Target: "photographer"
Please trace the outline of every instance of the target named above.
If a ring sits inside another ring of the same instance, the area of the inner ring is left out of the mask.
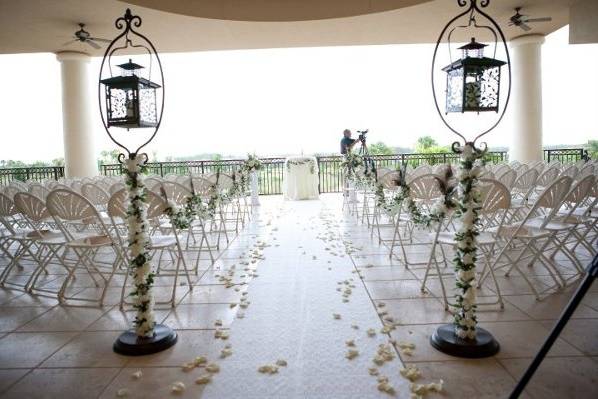
[[[352,133],[349,129],[345,129],[343,133],[343,137],[344,136],[341,140],[340,145],[340,151],[342,155],[345,155],[351,151],[353,147],[357,142],[357,140],[351,138]]]

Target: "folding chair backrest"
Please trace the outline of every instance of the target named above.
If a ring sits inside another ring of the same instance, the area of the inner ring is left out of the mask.
[[[378,178],[378,182],[382,185],[384,189],[391,190],[395,190],[398,188],[397,183],[400,177],[400,172],[396,171],[391,171]]]
[[[116,182],[112,184],[109,189],[109,193],[112,195],[118,191],[119,191],[126,188],[126,186],[124,183],[120,182]],[[146,182],[146,186],[147,188],[147,184]]]
[[[501,175],[508,170],[512,170],[511,169],[508,165],[504,164],[499,164],[495,166],[494,172],[495,176],[499,176]]]
[[[192,176],[192,183],[193,189],[195,193],[201,196],[206,196],[210,195],[214,187],[214,183],[209,180],[202,177]]]
[[[536,183],[539,186],[543,187],[547,186],[556,180],[560,173],[558,169],[554,167],[550,167],[542,172],[539,176]]]
[[[513,189],[512,188],[517,177],[517,173],[516,171],[509,168],[507,168],[500,174],[494,174],[498,177],[495,178],[503,184],[503,185],[509,189]]]
[[[510,190],[501,182],[495,179],[480,178],[481,204],[481,213],[493,213],[499,210],[506,210],[510,208],[511,200]]]
[[[76,180],[71,182],[70,187],[72,190],[78,193],[81,193],[81,188],[82,190],[83,183],[80,181],[79,181]]]
[[[513,187],[522,191],[526,191],[531,189],[536,183],[538,176],[538,171],[534,169],[528,169],[523,173],[518,176],[514,183]]]
[[[24,215],[30,220],[35,223],[38,223],[42,221],[51,217],[51,216],[43,200],[33,194],[21,192],[15,195],[14,199],[14,203],[19,212]]]
[[[101,188],[95,183],[84,183],[81,188],[81,194],[86,198],[93,204],[97,206],[105,207],[107,204],[110,197],[108,193]]]
[[[427,174],[416,177],[409,183],[410,191],[410,196],[415,199],[430,200],[444,196],[440,189],[439,181],[437,176],[433,174]]]
[[[578,173],[575,177],[576,180],[580,180],[586,177],[587,176],[594,175],[594,167],[593,165],[588,163],[580,169]]]
[[[429,165],[423,164],[424,165],[419,165],[413,172],[413,176],[416,177],[432,173],[432,169]]]
[[[53,190],[61,189],[69,191],[73,191],[70,187],[62,183],[58,183],[54,185],[52,189]]]
[[[128,193],[126,188],[122,188],[111,195],[110,199],[108,200],[107,207],[107,213],[110,218],[115,219],[115,218],[126,219],[127,215],[127,201]]]
[[[218,188],[221,190],[227,190],[233,187],[233,182],[232,177],[226,174],[220,174],[220,177],[218,183]]]
[[[571,165],[563,169],[562,173],[561,171],[561,176],[568,176],[574,179],[578,172],[578,168],[574,165]]]
[[[151,220],[152,219],[157,218],[165,214],[165,210],[168,206],[167,201],[156,193],[150,191],[147,194],[147,201],[148,205],[147,214],[147,218]],[[188,192],[188,196],[192,193]]]
[[[538,161],[531,164],[530,165],[531,168],[536,169],[539,173],[540,174],[547,169],[546,166],[546,164],[542,161]]]
[[[595,178],[592,174],[574,183],[570,190],[566,195],[564,199],[566,203],[577,205],[582,203],[592,191],[595,182]]]
[[[28,185],[22,182],[17,180],[14,180],[10,182],[8,187],[12,187],[18,189],[18,191],[23,192],[27,192],[28,190]]]
[[[46,197],[50,190],[49,190],[41,184],[39,183],[32,183],[29,187],[28,192],[34,195],[43,200],[45,200]]]
[[[144,183],[149,189],[149,187],[153,187],[157,184],[160,184],[162,181],[163,180],[156,177],[148,177],[144,179]]]
[[[517,167],[513,168],[517,173],[519,177],[520,176],[529,170],[530,170],[529,166],[525,164],[519,164]]]
[[[19,212],[14,203],[13,199],[8,196],[8,195],[1,193],[0,194],[0,217],[8,217],[13,216],[19,213]]]
[[[192,194],[190,190],[184,186],[175,182],[169,181],[162,183],[161,187],[167,199],[172,201],[179,205],[184,205],[186,199],[190,197]]]
[[[215,184],[217,180],[218,176],[218,174],[214,173],[209,173],[205,178],[210,182],[213,184]]]
[[[539,207],[545,208],[549,208],[554,210],[558,210],[565,196],[571,188],[572,178],[567,176],[560,177],[545,189],[539,196],[537,200],[534,204],[533,208],[537,209]]]
[[[47,197],[46,204],[51,215],[67,221],[76,221],[87,218],[95,218],[99,216],[96,210],[89,200],[88,200],[81,195],[71,190],[57,189],[50,192]]]
[[[377,169],[377,175],[378,179],[382,178],[385,174],[392,172],[392,170],[388,168],[379,168],[381,169]]]
[[[19,193],[20,192],[27,192],[27,189],[24,190],[13,185],[8,185],[10,186],[5,187],[4,192],[5,195],[12,199],[14,198],[15,194]]]

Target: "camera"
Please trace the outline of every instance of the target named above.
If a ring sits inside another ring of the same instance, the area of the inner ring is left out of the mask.
[[[366,140],[366,136],[369,130],[368,128],[367,130],[359,131],[356,132],[359,133],[359,139],[363,144]]]

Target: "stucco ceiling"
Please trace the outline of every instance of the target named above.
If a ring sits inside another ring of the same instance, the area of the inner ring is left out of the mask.
[[[83,43],[63,44],[71,38],[79,22],[86,22],[86,28],[93,36],[111,39],[118,33],[113,22],[129,7],[144,19],[140,31],[150,37],[160,52],[178,52],[235,49],[412,43],[434,43],[440,31],[447,21],[462,10],[457,5],[457,0],[192,0],[131,0],[127,2],[116,0],[0,0],[0,53],[56,52],[66,50],[83,51],[93,55],[103,55],[103,49],[95,50]],[[525,33],[516,27],[506,26],[515,6],[522,6],[524,14],[535,16],[552,16],[552,22],[534,24],[531,33],[548,34],[568,23],[570,0],[492,0],[486,11],[494,17],[504,30],[508,40]],[[157,7],[171,12],[150,8]]]

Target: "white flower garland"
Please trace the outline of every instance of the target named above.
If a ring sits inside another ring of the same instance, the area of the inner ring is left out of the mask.
[[[129,271],[133,278],[134,289],[130,294],[134,299],[133,306],[137,312],[134,322],[137,337],[153,337],[155,327],[154,300],[152,290],[154,275],[151,265],[151,258],[149,253],[150,241],[148,230],[146,191],[141,173],[144,157],[137,155],[133,158],[127,159],[126,182],[128,187],[129,203],[127,211],[129,258]]]
[[[312,175],[315,174],[315,169],[316,165],[314,159],[312,158],[297,158],[295,159],[289,159],[285,162],[287,162],[287,171],[290,172],[291,165],[296,166],[307,164],[309,164],[310,172]]]
[[[445,196],[436,203],[429,212],[422,211],[409,196],[409,187],[405,181],[404,170],[398,183],[398,189],[392,198],[386,200],[383,186],[378,184],[375,191],[375,197],[376,205],[391,216],[396,215],[404,205],[414,224],[427,226],[442,221],[451,209],[455,209],[461,221],[461,225],[455,233],[455,239],[457,246],[454,262],[456,285],[457,291],[454,316],[455,334],[462,339],[475,339],[477,322],[476,311],[476,284],[477,238],[479,231],[480,192],[477,183],[483,168],[481,161],[486,151],[477,149],[471,142],[454,149],[460,153],[460,166],[457,176],[458,183],[456,200],[451,198],[452,190],[448,188],[448,176],[444,182]]]
[[[480,162],[486,151],[476,149],[473,144],[469,142],[457,149],[461,154],[460,168],[457,175],[458,181],[458,212],[460,216],[461,225],[455,235],[457,246],[456,255],[454,259],[456,286],[460,291],[456,296],[455,312],[454,316],[455,332],[457,336],[463,339],[475,339],[477,322],[476,311],[476,283],[477,239],[479,232],[480,191],[477,184],[482,168]]]

